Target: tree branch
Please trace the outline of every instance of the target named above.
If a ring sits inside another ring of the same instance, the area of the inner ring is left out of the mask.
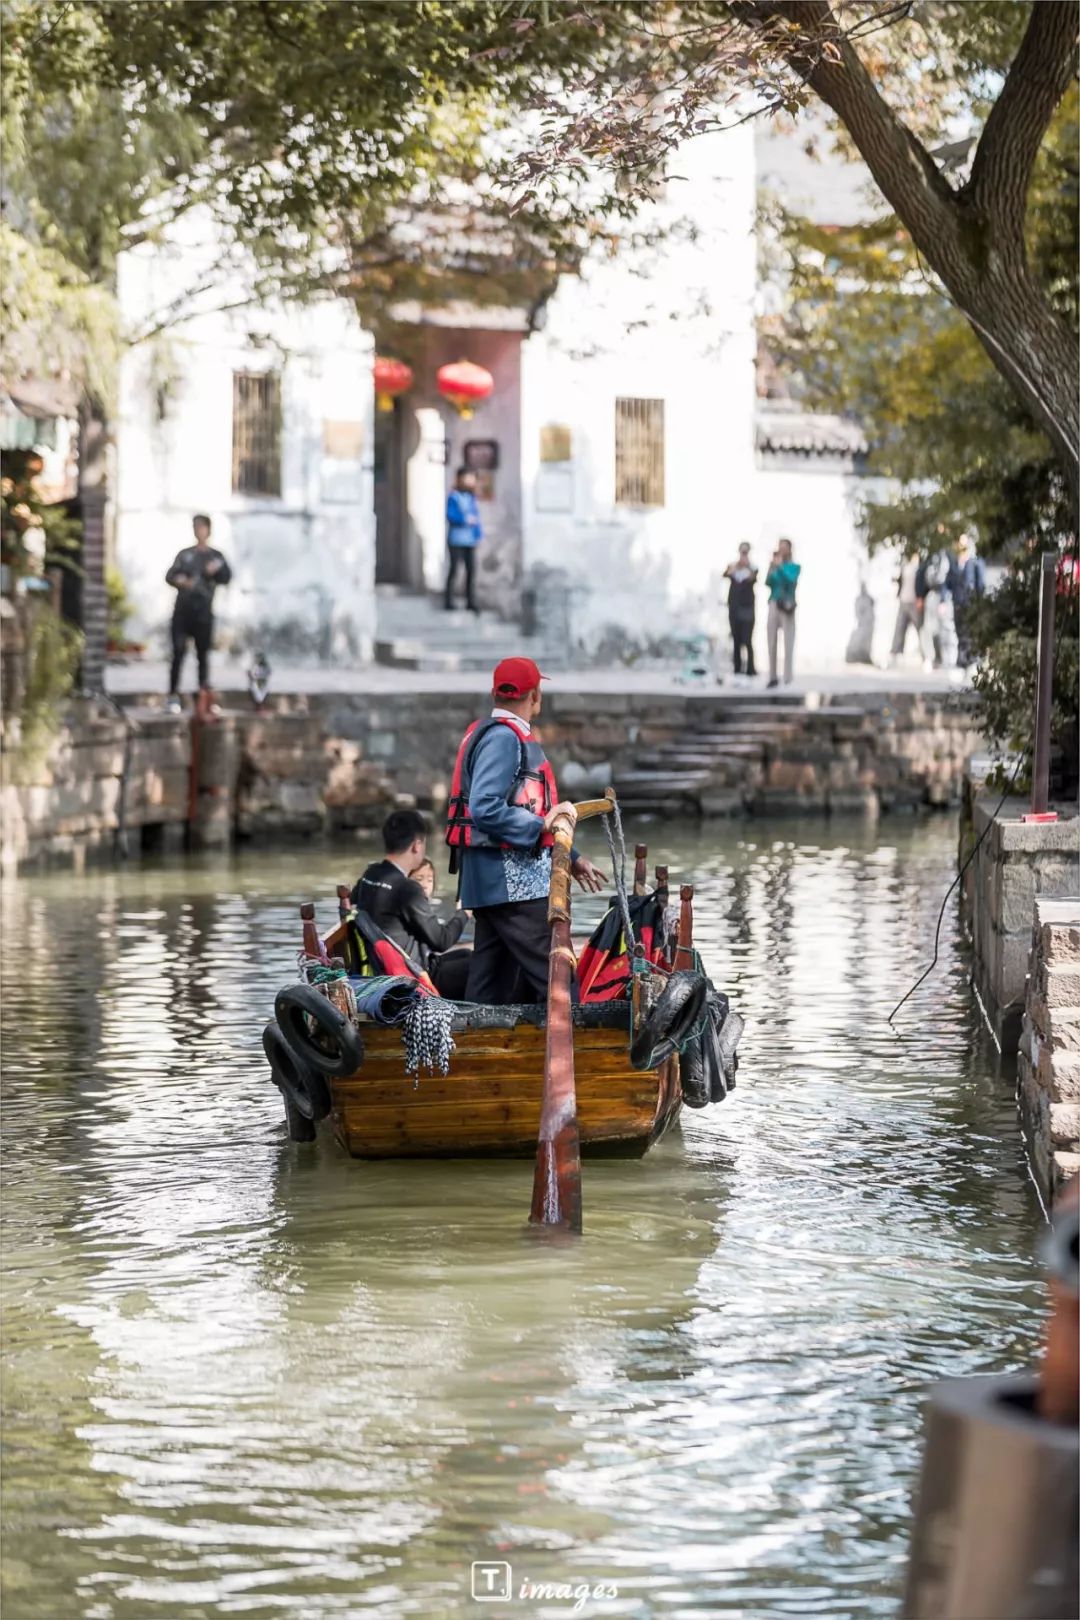
[[[965,192],[970,201],[1008,231],[1023,232],[1030,174],[1044,135],[1075,70],[1080,5],[1073,0],[1033,0],[1026,32],[979,140]]]
[[[928,151],[884,99],[855,48],[840,25],[827,0],[749,0],[738,9],[765,32],[770,45],[786,57],[793,69],[842,120],[883,195],[933,262],[933,244],[956,248],[960,225],[957,197]]]

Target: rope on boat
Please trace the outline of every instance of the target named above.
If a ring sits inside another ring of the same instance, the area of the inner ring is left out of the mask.
[[[344,1015],[355,1023],[357,1019],[357,1012],[355,996],[343,962],[340,958],[332,958],[329,963],[300,951],[297,959],[301,979],[316,989]]]
[[[614,801],[610,814],[602,817],[611,856],[614,881],[628,959],[632,961],[634,956],[634,932],[629,909],[626,882],[626,847],[618,802]]]

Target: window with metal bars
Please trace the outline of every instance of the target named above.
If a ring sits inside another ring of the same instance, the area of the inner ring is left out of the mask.
[[[665,474],[664,401],[660,399],[618,398],[615,403],[615,500],[617,504],[662,507],[665,503]]]
[[[233,492],[242,494],[276,496],[281,494],[281,382],[279,374],[235,372],[233,378]]]

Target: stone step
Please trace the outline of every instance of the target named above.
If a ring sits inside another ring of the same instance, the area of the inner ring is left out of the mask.
[[[431,672],[490,671],[503,649],[463,644],[459,647],[433,647],[420,640],[410,639],[377,640],[375,644],[375,661],[387,667]],[[518,641],[515,648],[530,657],[549,673],[565,667],[564,660],[547,648],[540,648]]]
[[[616,792],[621,796],[624,791],[631,792],[639,790],[679,792],[700,786],[709,780],[710,773],[706,771],[673,772],[650,770],[633,770],[618,774],[615,780]]]

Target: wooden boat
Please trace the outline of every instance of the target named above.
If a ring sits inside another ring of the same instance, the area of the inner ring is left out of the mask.
[[[348,1078],[330,1081],[333,1131],[348,1154],[361,1158],[535,1154],[541,1107],[545,1037],[545,1007],[523,1006],[462,1008],[452,1025],[455,1043],[447,1076],[425,1075],[416,1080],[405,1073],[401,1030],[369,1022],[362,1025],[366,1051],[362,1068]],[[671,1127],[682,1109],[677,1055],[653,1071],[638,1072],[629,1065],[630,1007],[625,1001],[574,1008],[574,1054],[579,1128],[583,1153],[641,1156]]]
[[[328,1079],[331,1101],[330,1123],[339,1142],[352,1157],[371,1158],[536,1154],[543,1088],[546,1008],[542,1005],[485,1006],[458,1003],[452,1025],[454,1047],[447,1075],[407,1075],[401,1029],[365,1019],[361,1025],[365,1051],[362,1065],[348,1077]],[[682,1108],[678,1055],[673,1055],[651,1071],[632,1068],[629,1056],[634,1013],[629,1000],[590,1003],[573,1007],[574,1062],[581,1149],[586,1153],[639,1158],[673,1126]],[[348,888],[338,886],[340,924],[321,942],[315,929],[313,905],[302,906],[305,953],[329,958],[348,955]],[[683,890],[675,963],[689,965],[692,939],[692,887]],[[635,850],[635,893],[644,893],[645,845]],[[667,899],[667,868],[656,868],[658,891]],[[299,1121],[300,1135],[314,1135],[311,1126]]]
[[[400,1028],[363,1020],[364,1058],[362,1066],[347,1078],[330,1080],[332,1128],[343,1148],[357,1158],[535,1154],[543,1088],[546,1008],[539,1004],[500,1006],[458,1004],[452,1026],[454,1046],[447,1075],[408,1076]],[[636,1071],[629,1062],[632,1011],[629,1001],[583,1004],[572,1009],[578,1117],[583,1152],[641,1157],[677,1119],[681,1108],[678,1057],[674,1055],[653,1071]],[[348,924],[343,920],[323,943],[330,957],[346,950]]]

